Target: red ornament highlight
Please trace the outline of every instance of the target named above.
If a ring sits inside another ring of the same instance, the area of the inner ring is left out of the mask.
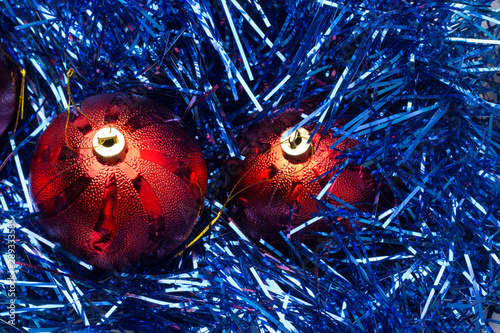
[[[283,243],[279,232],[283,231],[285,235],[311,218],[313,213],[318,213],[317,203],[313,197],[317,196],[335,173],[319,178],[323,174],[342,165],[344,159],[337,159],[341,151],[357,146],[359,142],[352,139],[345,139],[333,149],[329,149],[340,137],[330,131],[321,136],[322,128],[315,134],[310,144],[306,144],[315,126],[300,128],[285,140],[281,136],[301,121],[301,112],[287,110],[271,120],[267,119],[242,131],[240,143],[245,160],[237,179],[237,183],[233,193],[241,192],[235,199],[236,221],[246,234],[254,240],[263,239],[275,247]],[[348,166],[338,175],[323,198],[336,206],[341,206],[330,194],[364,211],[371,211],[376,194],[377,186],[373,177],[366,168]],[[306,232],[330,232],[331,228],[325,220],[321,219],[290,236],[310,246],[319,244],[318,237]],[[348,220],[340,218],[339,221],[347,232],[352,232],[353,228]]]
[[[0,136],[6,132],[17,110],[19,95],[19,72],[18,65],[12,60],[8,49],[5,44],[0,43]]]
[[[122,269],[139,260],[163,258],[184,242],[191,232],[202,207],[207,185],[207,174],[205,162],[199,145],[184,129],[180,119],[163,106],[147,98],[121,93],[110,93],[87,98],[80,104],[81,113],[72,111],[65,136],[66,115],[62,114],[56,117],[41,136],[34,154],[30,170],[30,190],[35,203],[42,214],[38,220],[51,239],[60,243],[64,248],[93,265],[106,269]]]

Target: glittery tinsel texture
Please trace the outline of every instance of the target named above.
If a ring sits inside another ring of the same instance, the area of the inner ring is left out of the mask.
[[[487,1],[423,1],[363,0],[338,2],[322,0],[277,1],[273,0],[99,1],[4,0],[0,2],[0,42],[7,46],[12,57],[26,72],[25,111],[16,133],[1,137],[0,203],[2,214],[0,326],[8,332],[72,331],[137,332],[490,332],[499,308],[500,238],[500,153],[498,85],[498,14]],[[41,229],[29,194],[27,176],[36,141],[55,115],[66,111],[69,103],[66,72],[74,69],[69,91],[77,104],[88,96],[114,91],[131,92],[159,101],[183,119],[201,147],[208,164],[209,189],[204,210],[186,246],[210,224],[209,231],[183,251],[154,266],[141,263],[126,272],[104,272],[76,258],[48,240]],[[341,140],[358,140],[357,148],[338,151],[346,163],[362,166],[391,189],[395,204],[387,209],[377,203],[368,215],[339,208],[317,195],[318,217],[331,222],[341,218],[360,223],[351,233],[343,233],[333,227],[327,233],[326,253],[316,252],[282,234],[287,247],[279,252],[264,241],[248,240],[225,205],[231,191],[229,165],[242,158],[236,142],[245,128],[290,108],[298,109],[312,109],[302,116],[296,128],[315,124],[313,131],[334,130]],[[340,129],[332,126],[340,119],[349,119]]]

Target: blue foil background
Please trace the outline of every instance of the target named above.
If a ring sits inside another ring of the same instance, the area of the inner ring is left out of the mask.
[[[490,332],[491,315],[499,309],[500,238],[499,91],[498,30],[500,15],[485,1],[274,1],[238,0],[204,1],[93,1],[0,1],[0,41],[8,45],[19,66],[26,69],[26,111],[16,133],[1,137],[0,203],[2,210],[0,325],[8,332],[270,332]],[[167,258],[164,265],[138,265],[125,272],[102,272],[85,264],[45,238],[41,230],[27,190],[29,165],[36,141],[54,115],[66,111],[68,102],[66,72],[72,67],[75,72],[71,78],[71,96],[77,102],[90,95],[113,91],[127,91],[144,95],[166,104],[186,121],[202,147],[209,167],[210,188],[205,208],[190,241],[220,214],[203,238],[176,258]],[[300,244],[289,242],[289,254],[246,240],[236,226],[231,210],[221,210],[227,198],[229,178],[225,164],[240,157],[235,138],[243,128],[266,117],[272,117],[289,107],[312,108],[302,122],[330,127],[338,118],[351,117],[339,133],[362,141],[359,149],[345,153],[348,161],[371,168],[377,179],[390,187],[397,203],[390,210],[374,208],[372,214],[332,207],[319,197],[320,215],[333,222],[339,215],[363,223],[363,228],[351,234],[331,230],[332,242],[324,245],[330,254],[314,253]],[[12,222],[16,227],[16,266],[9,271],[7,239]],[[16,276],[15,326],[9,325],[10,277]]]

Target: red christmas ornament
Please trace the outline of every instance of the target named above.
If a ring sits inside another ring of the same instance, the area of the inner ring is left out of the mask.
[[[66,115],[62,114],[56,117],[40,138],[33,159],[30,172],[32,196],[39,210],[43,212],[39,221],[49,236],[71,252],[92,264],[105,269],[121,269],[138,260],[145,258],[161,258],[169,254],[189,236],[203,203],[207,184],[206,166],[199,145],[185,131],[178,117],[170,113],[166,108],[147,98],[120,93],[110,93],[86,98],[81,105],[81,115],[73,110],[65,136]]]
[[[0,43],[0,136],[3,135],[12,121],[13,117],[16,112],[19,98],[19,82],[18,65],[13,61],[5,44]]]
[[[245,161],[237,178],[238,182],[233,193],[241,192],[236,198],[235,203],[237,216],[236,221],[246,234],[255,240],[262,239],[275,246],[282,244],[282,237],[278,234],[282,230],[285,234],[312,218],[312,214],[318,213],[317,203],[312,197],[317,196],[335,173],[313,181],[325,173],[341,165],[345,161],[336,158],[342,150],[357,146],[359,142],[352,139],[345,139],[332,150],[328,148],[340,137],[330,132],[321,136],[322,128],[314,136],[310,144],[306,144],[315,126],[300,128],[284,141],[282,135],[301,121],[301,112],[287,110],[271,120],[267,119],[244,130],[240,144]],[[330,194],[365,211],[370,211],[375,198],[377,186],[369,171],[360,167],[348,167],[341,172],[334,181],[325,197]],[[317,237],[303,232],[329,232],[332,228],[322,219],[293,234],[293,238],[310,246],[318,244]],[[338,219],[348,233],[353,231],[350,221],[344,219]],[[341,205],[330,197],[329,202],[337,206]]]

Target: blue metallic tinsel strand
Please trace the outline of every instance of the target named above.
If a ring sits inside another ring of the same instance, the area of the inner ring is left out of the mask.
[[[500,179],[499,90],[498,29],[500,14],[486,1],[319,1],[196,0],[178,1],[28,1],[6,0],[0,2],[0,42],[4,42],[27,73],[26,114],[16,134],[1,138],[0,202],[2,217],[0,326],[8,332],[120,331],[259,332],[424,332],[491,332],[492,314],[500,311]],[[167,261],[164,267],[137,266],[126,272],[99,272],[44,238],[27,192],[28,171],[34,144],[53,116],[67,108],[66,72],[73,67],[72,96],[77,102],[88,96],[110,91],[127,91],[147,96],[164,103],[190,124],[208,162],[211,183],[205,210],[194,233],[203,229],[221,210],[228,193],[224,163],[240,154],[235,139],[244,127],[291,107],[302,108],[314,101],[312,110],[299,125],[314,123],[328,128],[341,117],[351,119],[337,133],[361,141],[359,149],[343,154],[348,160],[371,168],[373,174],[390,187],[396,200],[392,208],[364,213],[330,206],[321,192],[317,199],[321,214],[307,223],[313,223],[322,217],[333,223],[339,216],[363,223],[363,228],[346,235],[332,228],[330,241],[323,252],[315,253],[301,244],[289,241],[290,253],[280,253],[263,242],[254,245],[238,229],[228,209],[207,235],[179,258]],[[9,269],[7,239],[13,228],[16,238],[16,265]],[[15,276],[15,326],[9,325],[10,277]]]

